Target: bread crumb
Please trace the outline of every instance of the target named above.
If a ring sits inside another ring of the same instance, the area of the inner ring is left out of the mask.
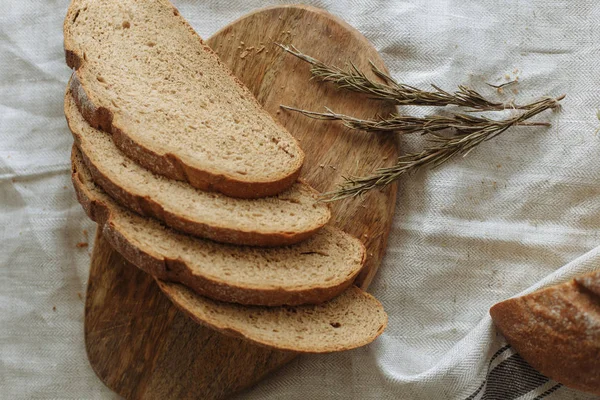
[[[262,52],[265,48],[265,46],[261,46],[256,52],[258,54]]]
[[[495,167],[500,168],[503,166],[501,164],[496,164],[498,165]]]
[[[79,248],[84,248],[88,247],[88,243],[86,242],[80,242],[76,244],[76,247]]]
[[[81,292],[77,292],[77,295],[80,300],[82,300],[82,296]]]
[[[326,166],[324,164],[320,164],[319,166],[320,168],[324,168]]]
[[[240,41],[241,46],[242,45],[245,45],[245,42],[244,41]]]
[[[56,306],[53,306],[52,310],[55,311],[56,311]]]
[[[510,80],[510,75],[509,74],[505,74],[505,78],[506,80]]]
[[[240,56],[240,59],[243,59],[250,53],[246,50],[242,52]]]

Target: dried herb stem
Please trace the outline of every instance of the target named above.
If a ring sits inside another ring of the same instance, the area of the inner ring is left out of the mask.
[[[331,82],[341,88],[352,91],[369,94],[374,98],[393,102],[398,105],[440,106],[453,105],[471,108],[477,110],[484,110],[489,111],[509,109],[529,109],[531,105],[518,105],[511,103],[503,103],[490,101],[477,92],[463,85],[459,86],[457,91],[451,93],[443,90],[436,85],[432,85],[434,91],[425,91],[397,81],[370,62],[371,71],[382,81],[375,81],[366,76],[357,66],[352,63],[347,71],[335,66],[331,66],[301,52],[296,47],[275,43],[287,52],[311,64],[311,70],[312,76],[322,81]]]
[[[480,129],[472,131],[468,130],[457,130],[453,135],[445,137],[433,134],[429,139],[430,145],[420,152],[407,154],[399,157],[395,165],[390,167],[377,169],[372,175],[363,177],[346,177],[346,182],[340,185],[337,190],[322,194],[322,201],[334,201],[350,197],[355,197],[363,194],[370,190],[387,186],[406,174],[427,166],[433,168],[438,166],[457,155],[466,155],[478,145],[501,134],[511,127],[521,123],[546,110],[557,108],[560,102],[565,96],[564,95],[557,98],[546,98],[536,102],[533,107],[518,115],[502,121],[491,121]]]
[[[367,131],[394,132],[398,132],[404,134],[425,134],[432,133],[447,129],[453,129],[459,132],[471,132],[480,130],[490,125],[495,125],[505,122],[490,119],[485,117],[479,117],[468,114],[455,114],[448,116],[435,115],[423,117],[416,117],[396,114],[392,114],[387,117],[377,117],[377,119],[361,119],[342,114],[336,113],[326,107],[327,112],[322,113],[304,110],[289,106],[281,105],[280,107],[284,109],[300,113],[311,118],[325,120],[336,120],[341,121],[348,128]],[[531,122],[523,121],[515,124],[525,126],[549,126],[549,123],[541,122]]]

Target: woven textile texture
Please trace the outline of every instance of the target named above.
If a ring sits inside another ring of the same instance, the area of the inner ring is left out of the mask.
[[[598,66],[600,62],[600,6],[597,1],[551,0],[461,1],[457,0],[353,1],[314,0],[306,3],[327,9],[357,28],[377,47],[395,78],[424,89],[432,82],[449,91],[463,83],[489,95],[526,102],[539,96],[567,94],[561,112],[547,112],[537,118],[551,121],[552,128],[528,127],[512,130],[436,170],[422,172],[401,181],[395,218],[385,260],[371,290],[383,303],[390,317],[389,328],[373,345],[340,354],[300,357],[238,399],[453,399],[476,398],[501,399],[592,399],[589,395],[561,387],[530,370],[496,332],[487,313],[490,306],[506,298],[600,268],[600,160]],[[22,1],[2,0],[0,10],[0,399],[109,399],[117,397],[96,378],[87,361],[83,341],[83,301],[94,228],[77,203],[69,178],[69,154],[72,141],[62,111],[63,90],[70,75],[63,56],[62,25],[68,0]],[[175,0],[175,4],[203,38],[247,12],[278,2],[253,0]],[[484,83],[499,84],[518,77],[519,83],[498,94]],[[402,138],[402,151],[415,150],[422,144],[420,139]],[[406,107],[401,111],[419,114],[432,111]],[[524,375],[528,380],[520,386],[510,385]]]

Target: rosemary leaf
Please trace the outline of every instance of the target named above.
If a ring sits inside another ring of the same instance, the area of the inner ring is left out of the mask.
[[[434,168],[442,164],[457,155],[466,155],[478,145],[503,133],[511,127],[522,123],[545,110],[557,108],[560,102],[565,96],[564,95],[557,98],[545,98],[534,103],[535,105],[520,114],[502,121],[487,120],[486,124],[475,130],[465,130],[457,129],[452,136],[440,136],[432,133],[429,140],[430,144],[421,152],[407,154],[399,157],[395,165],[389,167],[377,169],[372,175],[363,177],[347,177],[345,182],[336,190],[322,194],[322,201],[334,201],[346,198],[359,196],[373,189],[382,188],[392,183],[404,175],[415,171],[426,166]]]
[[[301,52],[296,47],[275,43],[287,52],[311,64],[311,72],[314,77],[322,81],[331,82],[341,88],[352,91],[369,94],[376,99],[390,101],[398,105],[439,106],[453,105],[471,108],[471,109],[489,111],[509,109],[529,109],[531,105],[518,105],[511,103],[501,103],[488,100],[477,92],[463,85],[459,86],[457,91],[450,93],[432,84],[434,91],[425,91],[403,83],[398,82],[370,62],[371,71],[382,81],[378,82],[369,78],[355,65],[351,62],[348,71],[335,66],[331,66]]]

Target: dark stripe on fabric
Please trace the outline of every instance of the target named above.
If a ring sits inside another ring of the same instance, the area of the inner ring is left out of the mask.
[[[559,383],[554,386],[541,394],[533,399],[534,400],[541,400],[549,395],[560,389],[563,385]]]
[[[511,347],[510,345],[505,345],[497,351],[494,354],[491,358],[488,364],[488,371],[486,375],[486,379],[484,379],[480,386],[477,388],[475,392],[466,398],[465,400],[471,400],[475,398],[478,395],[485,385],[487,380],[487,376],[489,375],[489,370],[492,363],[496,358]]]
[[[510,400],[521,396],[547,383],[549,379],[541,374],[533,368],[518,354],[514,354],[499,364],[489,373],[486,388],[481,400]]]

